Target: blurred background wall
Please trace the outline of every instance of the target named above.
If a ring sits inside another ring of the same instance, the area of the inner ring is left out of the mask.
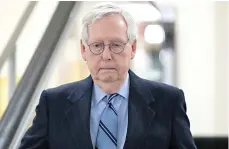
[[[176,4],[176,12],[177,16],[176,25],[176,30],[177,40],[176,38],[177,56],[178,86],[184,89],[188,106],[188,111],[192,124],[193,132],[199,135],[226,135],[228,131],[228,98],[229,100],[228,91],[228,70],[229,66],[228,59],[229,50],[228,41],[229,29],[228,31],[229,11],[228,2],[210,2],[206,1],[204,2],[188,2],[190,3],[181,2]]]

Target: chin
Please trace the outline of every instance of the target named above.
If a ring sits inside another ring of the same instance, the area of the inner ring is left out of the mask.
[[[117,80],[117,79],[118,78],[111,75],[104,76],[106,75],[102,76],[100,80],[107,82],[109,82]]]
[[[115,74],[102,74],[99,76],[99,80],[106,82],[110,82],[114,81],[118,79],[118,76]]]

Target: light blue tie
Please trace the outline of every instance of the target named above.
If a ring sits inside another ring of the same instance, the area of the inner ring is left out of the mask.
[[[96,148],[101,149],[116,149],[117,147],[117,135],[118,123],[117,112],[111,102],[118,94],[112,94],[107,96],[103,99],[107,102],[107,105],[102,113],[99,125],[97,137],[96,144]]]

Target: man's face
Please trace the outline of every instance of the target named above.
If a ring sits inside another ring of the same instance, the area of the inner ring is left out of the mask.
[[[125,79],[127,73],[129,69],[130,64],[130,60],[134,57],[136,50],[136,41],[132,43],[128,43],[127,30],[127,26],[125,21],[121,15],[116,14],[114,15],[110,15],[96,21],[92,24],[88,26],[88,41],[87,45],[83,45],[81,40],[81,52],[82,56],[87,63],[89,70],[94,81],[111,82]],[[91,52],[88,45],[94,44],[92,43],[103,43],[106,45],[103,52],[100,54],[96,55]],[[123,52],[117,54],[112,52],[107,44],[116,43],[116,42],[125,44]]]

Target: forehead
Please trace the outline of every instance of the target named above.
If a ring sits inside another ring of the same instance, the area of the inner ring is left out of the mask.
[[[119,14],[112,14],[114,15],[109,15],[97,20],[88,26],[88,42],[102,41],[118,40],[125,42],[128,38],[127,37],[127,26],[125,21],[123,17]]]

